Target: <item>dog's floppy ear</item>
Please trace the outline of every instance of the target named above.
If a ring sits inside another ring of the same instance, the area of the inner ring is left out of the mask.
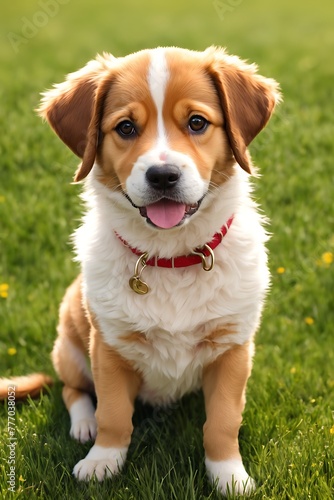
[[[253,169],[247,147],[257,134],[264,128],[270,117],[276,104],[280,99],[280,95],[277,82],[272,79],[264,78],[256,73],[257,69],[256,65],[249,65],[235,56],[228,56],[223,49],[211,48],[207,50],[211,60],[209,70],[219,95],[225,121],[225,128],[235,159],[242,168],[250,174]]]
[[[113,66],[114,57],[108,54],[104,54],[91,61],[82,69],[69,75],[64,83],[55,85],[53,89],[44,93],[38,112],[41,117],[45,118],[60,138],[76,155],[83,159],[74,179],[76,183],[86,177],[94,164],[98,141],[98,126],[92,133],[91,121],[95,119],[96,94],[100,83]]]

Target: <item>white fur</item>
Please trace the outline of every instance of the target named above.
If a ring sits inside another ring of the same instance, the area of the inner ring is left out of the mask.
[[[255,488],[255,482],[249,476],[244,468],[242,461],[239,459],[232,459],[224,461],[213,461],[206,458],[205,462],[206,464],[208,476],[213,483],[217,482],[217,487],[223,495],[229,494],[250,494]]]
[[[75,237],[78,259],[82,262],[84,292],[92,310],[99,319],[99,323],[105,342],[114,347],[142,373],[144,381],[140,395],[144,400],[153,403],[167,403],[200,386],[203,366],[211,362],[228,348],[230,343],[243,344],[251,339],[258,326],[265,293],[269,283],[269,276],[266,263],[267,257],[264,245],[267,237],[261,223],[261,218],[250,198],[250,188],[246,174],[236,165],[236,171],[229,181],[206,197],[198,213],[191,217],[188,224],[166,231],[161,231],[149,226],[139,214],[122,195],[112,192],[102,185],[91,175],[87,187],[90,208],[82,226],[77,232]],[[219,230],[233,213],[234,220],[222,243],[215,250],[215,265],[212,271],[206,273],[200,265],[179,269],[167,269],[147,267],[142,276],[152,290],[142,297],[129,288],[128,280],[133,274],[137,258],[115,235],[115,230],[131,245],[154,256],[167,257],[183,255],[211,240],[213,234]],[[233,324],[233,333],[219,338],[220,346],[214,349],[209,345],[201,345],[201,341],[212,331]],[[147,341],[133,347],[130,343],[122,341],[123,336],[132,331],[143,332]]]
[[[78,480],[87,481],[94,477],[99,481],[101,481],[107,477],[112,477],[120,471],[125,461],[127,452],[127,448],[103,447],[96,445],[94,445],[90,450],[86,457],[77,463],[73,470],[73,474]]]
[[[95,409],[92,402],[91,398],[87,394],[83,394],[80,398],[72,404],[69,410],[71,421],[71,426],[70,433],[71,437],[83,443],[90,440],[94,440],[96,436],[97,432],[97,426],[95,416]]]
[[[167,132],[166,132],[162,114],[165,95],[165,91],[169,76],[168,68],[165,53],[165,49],[159,48],[151,52],[151,59],[148,76],[149,89],[157,110],[157,147],[163,150],[167,147]]]

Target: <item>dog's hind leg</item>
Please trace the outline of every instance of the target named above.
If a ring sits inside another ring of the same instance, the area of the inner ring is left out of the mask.
[[[89,346],[90,325],[82,302],[81,287],[81,276],[79,276],[67,290],[60,308],[58,331],[58,336],[55,342],[52,354],[53,365],[60,378],[64,383],[63,398],[70,415],[71,421],[70,435],[81,442],[85,442],[96,437],[96,431],[95,408],[92,399],[94,395],[94,385],[91,373],[87,363],[87,357]]]

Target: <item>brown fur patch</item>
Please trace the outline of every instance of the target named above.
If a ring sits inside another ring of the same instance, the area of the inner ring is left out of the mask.
[[[147,76],[150,57],[146,50],[135,56],[130,56],[120,61],[117,67],[100,85],[97,95],[94,115],[88,133],[88,142],[91,148],[96,148],[99,130],[101,130],[103,137],[102,143],[97,151],[97,160],[103,171],[100,181],[112,189],[125,188],[125,183],[137,158],[151,147],[152,136],[151,132],[154,127],[154,116],[156,119],[156,112],[153,101],[148,89]],[[141,137],[136,139],[121,139],[115,129],[118,123],[127,119],[135,122]]]
[[[150,342],[146,337],[145,333],[139,332],[131,332],[121,337],[123,341],[134,344],[136,343],[145,344],[150,344]]]
[[[95,101],[95,92],[104,74],[108,72],[116,60],[110,55],[98,56],[95,61],[90,61],[87,65],[78,71],[69,75],[64,83],[55,85],[53,89],[45,93],[38,111],[39,115],[48,120],[50,125],[69,148],[81,158],[84,156],[87,144],[87,133],[94,109]]]
[[[217,90],[225,119],[225,127],[229,142],[236,160],[242,168],[252,174],[252,164],[247,147],[254,138],[264,127],[268,121],[280,97],[277,84],[274,80],[263,77],[257,73],[257,65],[250,65],[235,56],[229,56],[224,50],[211,48],[207,49],[208,71],[211,76]]]
[[[236,333],[236,325],[231,324],[227,324],[224,328],[220,328],[216,330],[215,330],[205,337],[197,346],[197,348],[208,346],[213,347],[211,348],[221,347],[222,344],[219,341],[221,338],[227,335],[234,334]],[[225,344],[223,345],[229,345],[227,344],[223,343]],[[232,344],[229,346],[232,347]]]
[[[99,331],[94,328],[92,333],[93,337],[91,359],[97,398],[97,405],[96,416],[98,428],[98,432],[95,444],[106,447],[123,447],[129,445],[133,428],[132,419],[134,408],[134,402],[141,385],[141,377],[132,367],[130,363],[123,358],[112,348],[105,343]]]
[[[58,331],[58,336],[55,342],[52,354],[53,365],[59,376],[65,385],[76,390],[89,392],[94,395],[94,385],[91,379],[87,375],[86,370],[83,370],[86,356],[88,356],[90,340],[90,333],[91,327],[82,300],[81,283],[82,279],[80,274],[67,290],[60,307]]]
[[[61,336],[65,336],[78,348],[88,353],[89,347],[90,329],[90,325],[87,312],[83,303],[81,285],[82,287],[82,277],[80,274],[68,288],[63,299],[60,309],[60,321],[58,327],[58,334]]]
[[[245,403],[245,392],[247,381],[251,371],[251,363],[250,344],[247,343],[241,346],[235,346],[222,355],[213,363],[205,368],[203,375],[203,390],[205,401],[207,419],[204,425],[204,446],[206,455],[209,459],[217,461],[240,457],[238,441],[238,434],[242,419],[242,414]]]

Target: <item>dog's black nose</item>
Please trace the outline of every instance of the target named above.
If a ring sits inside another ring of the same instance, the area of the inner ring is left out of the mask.
[[[172,188],[176,185],[181,175],[181,172],[179,168],[173,165],[165,165],[161,166],[153,166],[148,169],[146,173],[147,180],[152,187],[159,190],[164,190]]]

